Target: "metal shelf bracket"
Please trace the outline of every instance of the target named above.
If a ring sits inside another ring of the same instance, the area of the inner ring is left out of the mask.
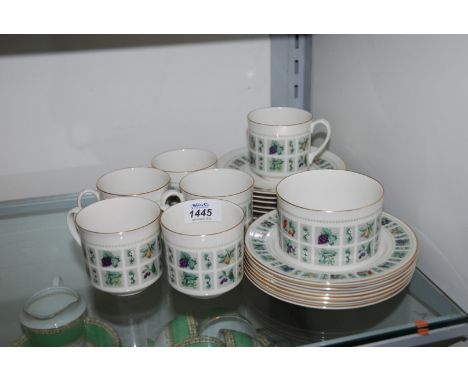
[[[301,108],[309,111],[311,107],[311,59],[312,35],[271,35],[271,106],[287,106]]]

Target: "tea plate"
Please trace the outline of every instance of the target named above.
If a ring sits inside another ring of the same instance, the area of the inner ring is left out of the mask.
[[[325,295],[329,297],[338,298],[346,298],[360,296],[366,296],[372,293],[386,289],[398,282],[403,280],[412,275],[415,267],[415,263],[413,263],[399,274],[396,274],[389,279],[379,280],[379,283],[363,285],[358,284],[344,288],[338,288],[326,286],[312,285],[291,278],[288,280],[273,274],[266,272],[264,268],[259,268],[256,264],[252,264],[246,255],[246,260],[244,264],[245,272],[256,278],[258,282],[287,290],[296,293],[307,295],[320,297]]]
[[[386,293],[378,295],[368,299],[363,299],[359,298],[357,301],[349,302],[335,302],[330,299],[315,300],[313,299],[302,299],[290,294],[289,295],[270,287],[260,284],[255,278],[251,278],[246,272],[247,278],[258,288],[264,292],[280,300],[293,304],[309,308],[328,309],[332,309],[336,310],[341,309],[351,309],[364,307],[376,304],[382,302],[391,298],[398,294],[403,290],[404,290],[411,280],[411,277],[400,284],[397,285]]]
[[[83,346],[98,347],[117,347],[121,346],[120,338],[115,329],[106,323],[100,320],[94,318],[86,317],[85,320],[86,344]],[[23,347],[29,347],[33,346],[27,337],[23,335],[16,342],[15,340],[14,346]]]
[[[396,279],[409,272],[412,272],[416,266],[417,255],[410,261],[393,272],[372,279],[362,276],[360,282],[346,283],[335,283],[329,280],[321,281],[313,281],[297,278],[295,272],[289,275],[282,274],[275,271],[261,263],[256,261],[252,255],[246,249],[244,263],[249,267],[257,271],[263,278],[268,277],[279,284],[284,283],[290,286],[297,287],[301,289],[319,290],[323,293],[336,293],[339,291],[343,293],[353,292],[365,290],[382,286],[386,283],[392,282]]]
[[[254,207],[253,205],[253,210],[259,212],[265,212],[263,213],[269,212],[273,210],[276,210],[276,206],[261,206],[255,205]]]
[[[261,199],[259,199],[254,197],[253,199],[253,203],[259,205],[265,205],[269,207],[271,205],[272,205],[276,206],[277,204],[276,198],[275,200]]]
[[[278,234],[278,214],[276,209],[262,216],[249,226],[245,236],[246,251],[253,261],[258,263],[275,274],[282,275],[289,279],[302,280],[310,284],[329,285],[363,284],[379,282],[388,277],[392,277],[407,267],[416,257],[418,253],[418,242],[411,228],[400,220],[384,212],[381,218],[382,225],[378,252],[368,260],[350,266],[335,268],[330,266],[326,268],[313,264],[305,266],[289,258],[280,248]]]
[[[391,285],[380,290],[372,291],[364,295],[360,295],[343,297],[338,297],[330,296],[327,292],[316,296],[297,292],[282,288],[272,284],[264,283],[252,275],[249,270],[245,272],[250,281],[268,290],[276,295],[296,301],[302,301],[306,303],[321,303],[325,302],[329,304],[342,305],[360,304],[366,301],[373,301],[381,298],[393,293],[395,290],[400,289],[407,285],[410,280],[411,280],[413,272],[411,272],[403,278],[396,281]]]
[[[268,276],[254,266],[246,262],[244,267],[246,275],[250,278],[254,278],[256,282],[272,288],[277,288],[282,292],[291,294],[296,297],[306,297],[309,299],[324,299],[338,301],[349,301],[358,299],[360,300],[372,297],[379,293],[383,293],[412,277],[415,268],[414,265],[401,274],[391,279],[375,285],[361,287],[342,289],[330,289],[317,287],[313,287],[305,285],[294,285],[278,279],[273,276]]]
[[[218,168],[231,168],[240,170],[249,174],[254,177],[255,183],[255,190],[263,190],[269,192],[274,191],[278,183],[281,179],[264,178],[251,171],[247,148],[242,147],[231,151],[221,156],[218,161]],[[346,166],[343,160],[329,151],[325,150],[314,162],[310,169],[336,169],[345,170]]]

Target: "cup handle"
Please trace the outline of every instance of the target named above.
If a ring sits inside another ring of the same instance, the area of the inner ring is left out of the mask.
[[[78,233],[75,222],[75,217],[78,212],[83,208],[80,207],[75,207],[69,211],[67,215],[67,224],[70,232],[72,236],[79,245],[82,246],[81,240]]]
[[[82,191],[81,191],[78,196],[78,205],[80,209],[83,208],[84,208],[82,204],[82,200],[85,195],[90,193],[94,195],[99,202],[100,198],[100,197],[99,193],[95,190],[91,189],[86,189]]]
[[[166,209],[170,207],[170,206],[166,204],[169,198],[176,196],[179,200],[178,204],[179,203],[185,201],[185,198],[183,194],[177,191],[172,189],[168,189],[162,194],[161,199],[160,206],[161,210],[165,211]]]
[[[311,134],[312,134],[314,130],[316,125],[321,124],[325,126],[327,131],[327,134],[325,139],[321,145],[317,150],[313,152],[314,153],[310,152],[309,151],[308,158],[309,167],[311,167],[316,157],[320,155],[325,148],[328,143],[330,139],[331,131],[330,125],[328,121],[324,119],[318,119],[314,121],[313,121],[311,125]]]

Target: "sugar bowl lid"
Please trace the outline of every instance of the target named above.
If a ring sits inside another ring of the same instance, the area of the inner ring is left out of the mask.
[[[86,303],[79,293],[70,288],[64,286],[60,276],[55,276],[52,283],[52,286],[41,290],[32,295],[25,303],[20,314],[20,321],[22,325],[30,329],[48,329],[59,328],[69,324],[77,319],[85,313],[86,309]]]

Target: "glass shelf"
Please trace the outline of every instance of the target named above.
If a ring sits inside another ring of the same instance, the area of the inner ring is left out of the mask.
[[[0,346],[11,346],[22,334],[18,319],[20,310],[24,302],[33,292],[48,286],[55,275],[60,275],[66,285],[80,292],[88,304],[88,316],[100,319],[108,323],[118,332],[123,346],[149,346],[176,315],[191,313],[199,320],[222,312],[237,312],[249,320],[259,334],[275,346],[354,346],[411,336],[417,333],[415,320],[425,320],[430,331],[445,329],[468,323],[468,315],[426,277],[420,270],[416,271],[410,284],[403,292],[384,302],[364,308],[334,311],[304,308],[286,303],[269,296],[256,288],[245,277],[240,285],[233,290],[217,298],[205,300],[196,299],[177,292],[170,287],[164,275],[161,279],[140,294],[126,297],[115,297],[92,288],[88,282],[81,250],[71,237],[66,226],[66,212],[76,205],[76,194],[0,203],[0,251],[1,255],[0,272]]]

